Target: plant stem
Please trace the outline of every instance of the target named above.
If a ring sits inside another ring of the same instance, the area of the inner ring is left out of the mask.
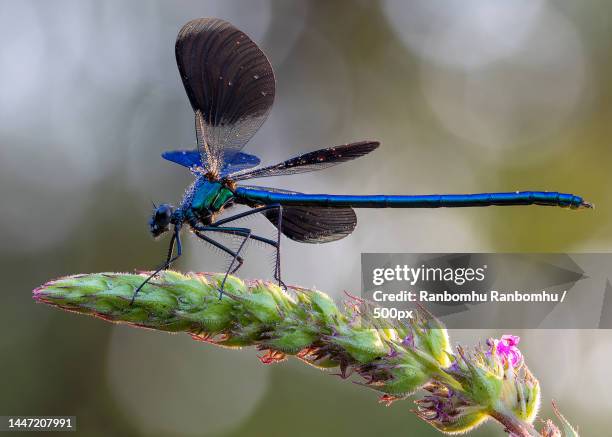
[[[514,437],[541,437],[541,435],[532,425],[520,420],[511,413],[507,413],[497,410],[492,410],[488,414],[502,424],[507,431]]]

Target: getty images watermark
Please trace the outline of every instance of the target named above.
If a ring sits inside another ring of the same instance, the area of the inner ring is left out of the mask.
[[[612,289],[608,275],[612,275],[612,254],[459,254],[362,254],[362,297],[375,304],[375,317],[398,320],[412,318],[416,306],[421,306],[444,321],[449,328],[612,328]]]

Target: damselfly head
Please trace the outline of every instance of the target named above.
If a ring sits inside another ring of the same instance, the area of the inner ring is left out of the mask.
[[[149,220],[150,231],[153,237],[157,237],[167,231],[171,222],[173,213],[173,207],[168,204],[160,204],[154,211],[152,216]]]

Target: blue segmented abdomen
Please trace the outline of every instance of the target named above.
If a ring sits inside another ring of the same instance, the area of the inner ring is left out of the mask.
[[[502,193],[454,194],[430,195],[341,195],[319,194],[285,193],[239,187],[235,191],[236,196],[251,202],[266,204],[276,204],[300,206],[344,207],[363,208],[428,208],[451,207],[469,207],[531,205],[555,206],[575,209],[592,207],[579,196],[565,193],[537,191],[522,191]]]

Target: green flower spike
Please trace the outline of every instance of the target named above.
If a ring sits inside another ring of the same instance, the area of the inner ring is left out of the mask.
[[[380,401],[386,404],[408,397],[421,389],[427,394],[416,401],[416,415],[446,434],[466,433],[490,418],[498,420],[512,436],[561,436],[560,432],[552,422],[546,422],[541,434],[531,426],[539,408],[540,385],[527,368],[517,346],[519,337],[509,336],[487,341],[488,348],[477,348],[469,352],[460,347],[453,353],[447,331],[442,323],[422,308],[417,308],[416,316],[407,323],[392,322],[374,317],[372,304],[350,295],[343,310],[321,291],[292,287],[290,294],[270,282],[256,281],[246,283],[230,275],[226,281],[223,298],[219,298],[219,287],[224,275],[207,273],[179,273],[165,270],[144,287],[131,305],[133,292],[142,282],[146,274],[107,273],[74,275],[49,282],[33,291],[34,300],[69,311],[91,315],[108,321],[170,332],[186,332],[197,340],[232,348],[254,346],[264,353],[259,359],[268,365],[292,356],[319,368],[338,368],[341,375],[381,393]],[[578,435],[555,408],[564,428],[565,436],[574,437]]]

